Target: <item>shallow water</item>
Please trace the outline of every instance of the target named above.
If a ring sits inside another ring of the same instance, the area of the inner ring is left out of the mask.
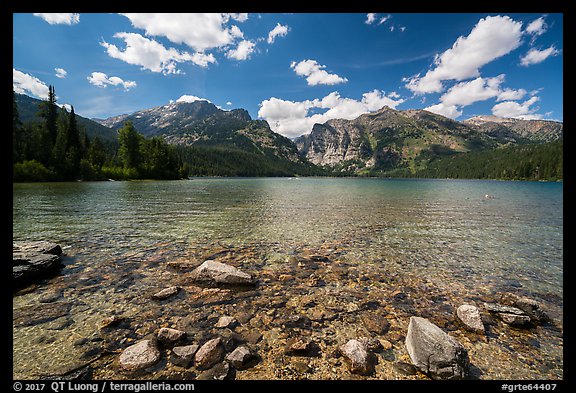
[[[103,318],[120,313],[144,325],[147,311],[153,321],[163,320],[148,300],[149,293],[181,279],[181,274],[166,267],[171,262],[187,262],[197,265],[207,256],[226,250],[236,253],[238,266],[255,273],[282,270],[291,256],[326,252],[330,259],[367,274],[398,275],[414,282],[425,281],[446,296],[466,300],[466,296],[486,296],[503,291],[513,291],[545,301],[558,326],[562,326],[563,228],[563,183],[451,180],[405,180],[306,178],[249,178],[245,179],[196,179],[189,181],[92,182],[13,184],[13,240],[48,240],[60,243],[66,254],[61,274],[44,282],[33,291],[13,297],[14,311],[33,305],[50,290],[59,289],[70,308],[67,317],[32,325],[14,324],[14,378],[36,378],[40,375],[62,373],[89,358],[74,341],[95,335]],[[539,371],[553,369],[553,377],[562,377],[562,338],[539,339],[541,359],[530,359],[536,366],[524,378],[551,377]],[[163,314],[185,314],[176,304],[162,305]],[[484,372],[484,379],[507,377]]]

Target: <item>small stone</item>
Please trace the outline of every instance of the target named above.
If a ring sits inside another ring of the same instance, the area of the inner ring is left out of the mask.
[[[366,347],[363,343],[358,340],[352,339],[340,347],[340,351],[345,358],[352,373],[364,375],[370,374],[373,370],[373,366]]]
[[[301,361],[295,361],[293,365],[294,368],[298,373],[303,374],[311,371],[311,367],[305,362]]]
[[[233,379],[230,372],[230,367],[228,363],[219,363],[213,367],[201,373],[197,378],[199,380],[220,380]]]
[[[184,339],[186,335],[186,332],[180,330],[169,328],[161,328],[158,333],[157,338],[158,338],[158,342],[164,345],[168,345],[173,344],[179,341]]]
[[[176,365],[184,367],[189,367],[193,360],[195,354],[200,347],[197,345],[188,345],[184,346],[178,346],[173,348],[171,354],[171,362]]]
[[[404,362],[399,361],[397,362],[392,363],[393,368],[399,372],[406,375],[413,375],[417,373],[417,369],[411,364]]]
[[[247,332],[243,332],[241,335],[243,339],[247,342],[251,344],[256,344],[262,339],[263,335],[257,331],[251,331]]]
[[[232,266],[212,260],[207,260],[191,272],[190,276],[193,281],[210,284],[246,285],[255,285],[256,283],[254,279],[248,274]]]
[[[224,346],[221,338],[217,337],[207,342],[196,352],[194,360],[197,368],[200,369],[207,369],[211,367],[220,361],[224,353]]]
[[[383,350],[383,347],[380,341],[376,338],[373,338],[363,337],[358,339],[359,342],[365,347],[367,351],[374,352],[378,352]]]
[[[476,306],[465,304],[458,307],[457,311],[457,315],[460,320],[466,327],[468,329],[475,332],[483,334],[485,333],[485,328],[483,323],[481,317],[479,310]]]
[[[516,327],[525,327],[530,324],[530,317],[529,317],[525,315],[521,315],[505,313],[500,313],[498,314],[502,321],[503,321],[509,325]]]
[[[385,315],[374,312],[369,313],[361,314],[360,318],[362,322],[368,331],[379,335],[383,335],[388,331],[390,327],[390,323],[385,317]]]
[[[54,290],[49,290],[45,293],[39,298],[39,302],[44,303],[51,303],[57,301],[62,295],[62,290],[60,289],[52,289]]]
[[[108,327],[112,327],[119,324],[125,318],[114,315],[106,318],[101,321],[99,326],[101,330]]]
[[[382,347],[382,350],[386,351],[391,349],[393,348],[393,344],[389,341],[384,339],[381,339],[379,340]]]
[[[125,349],[119,357],[119,361],[120,365],[124,370],[131,371],[139,370],[147,368],[157,363],[160,359],[160,353],[158,349],[151,340],[144,340]]]
[[[251,362],[255,357],[247,346],[240,346],[226,356],[226,360],[236,368],[236,369],[241,370],[247,368]]]
[[[217,328],[232,328],[237,325],[237,322],[235,318],[230,316],[221,316],[215,326]]]
[[[284,350],[285,354],[295,356],[317,356],[319,349],[318,345],[311,339],[306,337],[297,337],[289,340]]]
[[[173,286],[164,289],[152,295],[152,297],[158,300],[162,300],[172,296],[178,293],[181,287]]]

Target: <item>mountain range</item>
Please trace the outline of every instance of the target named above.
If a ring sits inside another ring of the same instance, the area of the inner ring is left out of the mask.
[[[353,120],[333,119],[321,124],[315,124],[310,133],[292,140],[272,131],[266,121],[252,119],[245,109],[223,110],[203,99],[191,102],[172,102],[168,104],[104,119],[87,119],[77,115],[79,124],[85,128],[90,137],[97,135],[102,138],[115,139],[117,130],[130,120],[136,129],[146,137],[160,136],[171,144],[203,149],[242,153],[247,161],[253,160],[256,166],[262,157],[276,165],[283,162],[295,168],[299,166],[309,168],[317,165],[332,173],[383,175],[393,175],[397,172],[414,174],[424,169],[435,159],[470,152],[482,152],[504,147],[528,144],[541,144],[561,140],[563,136],[563,123],[545,120],[525,120],[484,116],[476,116],[463,121],[458,121],[424,110],[396,110],[385,106],[378,111],[364,114]],[[18,93],[17,98],[21,121],[32,121],[37,114],[40,101]]]
[[[339,171],[359,173],[386,173],[391,174],[398,169],[408,169],[411,174],[425,168],[429,162],[436,158],[462,153],[488,150],[513,144],[543,143],[562,139],[563,124],[558,122],[538,120],[505,119],[492,116],[477,116],[461,122],[424,110],[396,110],[385,106],[376,112],[364,114],[353,120],[333,119],[323,124],[315,124],[310,134],[303,135],[295,140],[300,154],[316,165],[327,166]]]

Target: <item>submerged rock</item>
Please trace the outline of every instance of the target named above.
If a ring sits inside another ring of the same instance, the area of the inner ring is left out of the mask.
[[[235,318],[230,316],[221,316],[215,326],[217,328],[232,328],[237,325],[237,322]]]
[[[184,339],[186,335],[186,332],[180,330],[169,328],[161,328],[158,333],[157,337],[159,343],[165,346],[172,345],[179,341]]]
[[[51,321],[64,316],[67,316],[71,307],[70,303],[66,302],[54,302],[50,303],[40,303],[31,305],[27,305],[13,310],[13,326],[31,326]]]
[[[379,335],[383,335],[389,330],[390,326],[390,322],[388,321],[383,313],[370,312],[361,315],[360,318],[362,322],[368,331]]]
[[[251,352],[249,348],[245,346],[240,346],[226,356],[226,360],[236,368],[236,369],[241,370],[249,367],[249,366],[255,358],[255,355]]]
[[[490,303],[484,303],[485,308],[490,312],[494,314],[504,322],[509,325],[516,327],[528,327],[532,322],[530,317],[521,309],[517,307],[498,304]]]
[[[205,343],[196,353],[194,358],[195,364],[198,369],[207,369],[213,366],[220,361],[224,353],[224,347],[222,339],[219,336]]]
[[[157,363],[160,359],[160,352],[152,340],[144,340],[125,349],[120,356],[119,361],[121,367],[127,371],[134,371],[147,368]]]
[[[501,296],[501,302],[507,305],[515,307],[523,311],[526,315],[530,317],[531,321],[535,323],[542,323],[549,322],[551,319],[546,312],[542,309],[542,305],[538,302],[532,299],[524,297],[521,297],[511,293],[506,293]]]
[[[167,299],[167,298],[177,294],[181,288],[176,286],[172,286],[164,289],[152,295],[153,298],[158,300],[162,300]]]
[[[506,313],[499,313],[499,317],[501,318],[503,322],[507,323],[509,325],[516,327],[525,327],[529,325],[531,321],[530,317],[526,315],[522,315]]]
[[[57,244],[45,241],[17,241],[13,243],[13,279],[17,285],[19,285],[44,277],[51,273],[55,272],[60,265],[60,255],[63,253],[61,247]]]
[[[197,378],[199,380],[219,380],[234,379],[229,365],[228,363],[219,363],[213,367],[201,373]]]
[[[197,345],[188,345],[184,346],[177,346],[172,349],[171,356],[170,360],[173,364],[184,367],[189,367],[193,360],[195,354],[200,347]]]
[[[366,375],[371,373],[373,369],[373,363],[370,358],[370,354],[366,345],[366,344],[358,340],[353,339],[350,340],[339,348],[341,353],[345,358],[348,364],[348,366],[351,372],[357,374]]]
[[[207,260],[190,273],[193,281],[202,283],[211,284],[243,285],[255,285],[255,280],[248,274],[240,270],[235,267],[212,260]]]
[[[438,327],[426,319],[419,317],[411,317],[405,342],[406,349],[413,363],[420,371],[434,379],[461,379],[466,377],[468,372],[469,362],[468,354],[465,348],[454,338],[450,336]]]
[[[283,352],[287,355],[296,356],[319,356],[319,346],[311,339],[307,337],[297,337],[289,340],[286,345]]]
[[[475,332],[483,334],[485,333],[485,328],[481,318],[480,311],[476,306],[472,305],[465,304],[458,307],[457,311],[457,315],[461,322],[465,325],[467,329]]]

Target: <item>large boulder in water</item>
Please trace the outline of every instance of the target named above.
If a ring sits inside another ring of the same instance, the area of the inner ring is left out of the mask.
[[[60,264],[60,255],[63,253],[61,247],[57,244],[45,241],[15,241],[13,244],[13,280],[16,285],[19,285],[36,280],[56,271]]]
[[[208,284],[240,285],[254,285],[255,281],[251,276],[235,267],[212,260],[207,260],[190,273],[193,281]]]
[[[419,317],[411,317],[405,342],[406,349],[414,365],[422,372],[434,379],[462,379],[466,377],[468,372],[469,362],[468,354],[465,348],[454,338],[450,336],[438,327],[426,319]]]

